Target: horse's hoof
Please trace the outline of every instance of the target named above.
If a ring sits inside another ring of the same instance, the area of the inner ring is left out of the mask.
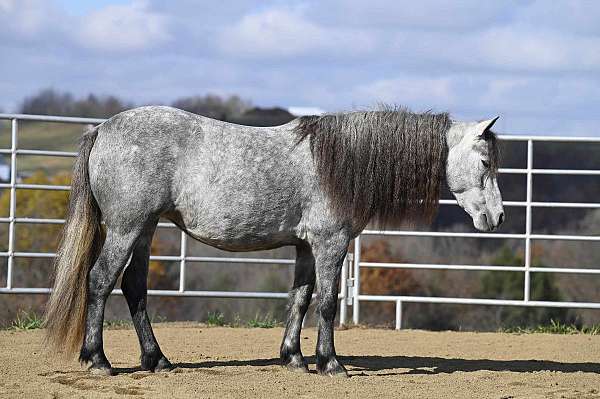
[[[93,366],[89,368],[89,372],[93,375],[98,376],[111,376],[115,374],[113,369],[110,367],[93,367]]]
[[[284,364],[283,367],[292,372],[299,373],[307,373],[309,372],[308,367],[304,362],[299,363],[291,362],[290,363]]]
[[[79,359],[81,365],[84,366],[89,365],[88,370],[92,375],[105,376],[109,376],[114,375],[114,371],[111,366],[105,355],[101,352],[93,354],[90,352],[82,350]]]
[[[141,362],[141,369],[154,372],[169,371],[174,368],[172,364],[169,361],[163,354],[159,352],[160,353],[148,354],[142,355]]]
[[[168,372],[173,371],[174,367],[167,358],[163,356],[159,360],[157,364],[152,371],[157,372]]]
[[[296,354],[288,357],[288,359],[282,360],[282,366],[288,370],[293,372],[302,373],[308,373],[308,367],[306,362],[301,354]]]
[[[343,365],[339,363],[338,359],[332,358],[322,367],[318,368],[319,374],[326,376],[340,378],[349,378],[349,374]]]

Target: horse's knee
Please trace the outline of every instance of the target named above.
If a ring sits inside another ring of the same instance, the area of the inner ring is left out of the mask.
[[[337,290],[322,290],[326,292],[320,292],[320,298],[318,304],[318,313],[323,319],[328,320],[332,320],[335,316],[337,309]]]

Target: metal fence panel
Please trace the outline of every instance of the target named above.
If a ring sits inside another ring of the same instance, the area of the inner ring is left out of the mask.
[[[533,208],[578,208],[595,209],[600,208],[600,203],[545,202],[533,201],[533,175],[579,175],[600,176],[600,170],[538,169],[533,169],[533,150],[535,142],[579,142],[600,143],[599,137],[529,136],[501,135],[502,140],[527,142],[527,168],[500,168],[500,174],[526,174],[526,201],[504,201],[505,206],[525,207],[525,232],[521,234],[491,233],[468,233],[425,231],[388,231],[366,230],[354,240],[354,252],[347,257],[342,273],[340,295],[340,324],[347,323],[347,306],[352,306],[352,321],[357,325],[360,321],[360,301],[392,302],[396,304],[395,327],[400,330],[402,321],[402,303],[473,304],[477,305],[581,308],[600,309],[600,303],[590,302],[566,302],[532,301],[530,297],[531,273],[600,274],[600,269],[531,267],[531,243],[535,240],[600,241],[600,236],[552,234],[533,234],[531,226]],[[513,271],[523,273],[524,289],[522,300],[408,296],[366,295],[360,293],[360,278],[361,268],[374,268],[378,267],[441,270],[487,271]],[[523,266],[459,265],[375,262],[361,261],[361,237],[369,235],[396,236],[481,238],[492,239],[517,239],[524,241],[525,255]],[[8,251],[0,253],[0,257],[7,257],[7,278],[5,287],[0,287],[0,293],[23,294],[48,294],[51,288],[13,287],[13,271],[15,258],[54,258],[54,253],[15,252],[15,224],[63,224],[64,219],[20,218],[16,216],[16,190],[70,190],[69,186],[55,185],[25,184],[17,182],[17,155],[28,155],[58,157],[76,157],[76,152],[18,149],[19,121],[55,122],[87,125],[103,123],[104,119],[12,114],[0,114],[0,120],[11,120],[11,149],[0,149],[0,154],[10,155],[10,183],[1,183],[0,188],[10,189],[9,217],[0,218],[0,223],[8,224]],[[151,256],[152,260],[179,261],[179,284],[177,290],[149,290],[147,295],[189,297],[286,299],[288,293],[272,292],[207,291],[186,290],[186,262],[209,262],[294,265],[294,259],[210,257],[187,256],[187,235],[181,231],[179,256]],[[440,200],[441,205],[456,205],[456,200]],[[177,227],[170,223],[160,223],[159,227]],[[123,294],[117,288],[112,294]]]

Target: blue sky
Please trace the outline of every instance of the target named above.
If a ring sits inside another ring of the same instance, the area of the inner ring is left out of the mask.
[[[74,15],[80,16],[84,16],[95,10],[111,5],[125,5],[131,3],[130,1],[126,0],[115,0],[111,1],[107,0],[58,0],[54,3],[67,13]]]
[[[76,94],[112,94],[137,103],[165,103],[182,96],[212,93],[224,95],[237,94],[261,106],[311,106],[333,111],[369,107],[381,102],[405,105],[417,110],[449,111],[458,119],[480,119],[501,115],[497,130],[510,133],[599,135],[600,109],[600,1],[450,1],[430,0],[408,1],[389,0],[267,1],[118,0],[108,1],[46,0],[0,0],[0,108],[13,112],[23,98],[49,86]]]

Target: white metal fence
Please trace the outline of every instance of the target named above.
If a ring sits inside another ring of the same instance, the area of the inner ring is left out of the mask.
[[[564,302],[536,301],[530,299],[530,283],[531,273],[600,274],[600,269],[537,267],[531,266],[531,242],[539,240],[600,241],[600,236],[579,235],[537,234],[532,233],[532,208],[600,208],[600,203],[542,202],[533,202],[533,175],[578,175],[595,176],[600,175],[600,170],[533,169],[533,150],[535,142],[587,142],[600,143],[600,137],[517,136],[513,135],[501,135],[501,140],[527,142],[527,163],[525,169],[501,168],[500,173],[526,175],[526,201],[504,201],[506,207],[525,207],[525,232],[521,234],[400,231],[385,231],[365,230],[354,242],[354,252],[348,255],[342,272],[340,296],[340,324],[347,323],[348,307],[352,306],[352,321],[359,324],[360,303],[364,301],[392,302],[396,304],[396,328],[401,329],[403,303],[427,303],[580,308],[600,309],[600,302]],[[488,299],[447,297],[368,295],[360,294],[360,273],[362,268],[388,268],[481,271],[510,271],[523,273],[524,283],[523,300]],[[448,237],[494,239],[514,239],[523,240],[525,249],[524,264],[519,266],[465,265],[365,262],[361,260],[361,237],[367,235],[390,236]],[[0,252],[0,257],[7,258],[6,286],[0,289],[0,294],[47,294],[51,288],[13,287],[14,259],[19,258],[53,258],[55,253],[15,252],[15,224],[63,224],[64,219],[44,219],[16,217],[16,190],[69,190],[70,186],[27,184],[17,182],[17,156],[23,155],[57,157],[76,157],[76,152],[50,151],[18,148],[18,137],[19,121],[71,123],[85,125],[100,124],[104,119],[45,116],[16,114],[0,114],[0,120],[8,120],[11,124],[11,149],[0,149],[0,154],[10,155],[10,183],[0,183],[0,188],[10,189],[9,217],[0,218],[0,223],[8,224],[8,252]],[[187,236],[181,231],[180,255],[174,256],[152,256],[150,259],[179,262],[179,290],[149,290],[147,295],[160,296],[186,296],[193,297],[287,299],[287,293],[271,292],[207,291],[186,289],[185,278],[187,262],[208,262],[294,265],[293,259],[244,258],[187,256]],[[441,205],[457,205],[455,200],[440,200]],[[160,223],[159,227],[176,227],[170,223]],[[121,290],[115,290],[114,294],[121,294]]]

